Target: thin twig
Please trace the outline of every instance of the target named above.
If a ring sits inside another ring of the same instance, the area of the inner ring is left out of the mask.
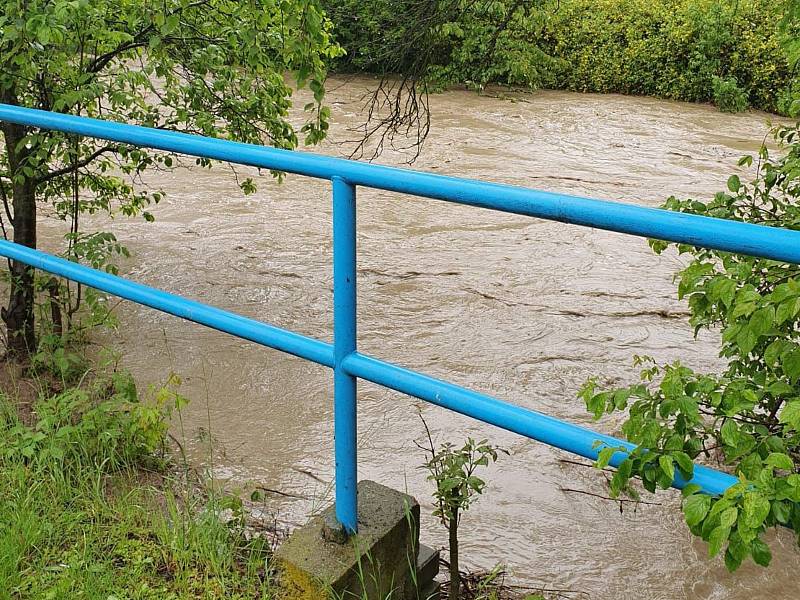
[[[612,498],[612,497],[583,490],[559,486],[560,491],[568,493],[577,493],[601,499],[622,503],[627,503],[657,506],[662,506],[662,503],[651,502],[640,500],[621,498]]]

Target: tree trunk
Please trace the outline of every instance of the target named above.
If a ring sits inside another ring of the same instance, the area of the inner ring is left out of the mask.
[[[458,535],[458,508],[453,508],[449,523],[449,551],[450,563],[449,567],[450,577],[449,600],[460,600],[460,583],[459,560]]]
[[[26,359],[36,349],[36,341],[34,325],[34,269],[17,261],[11,261],[9,305],[0,312],[7,329],[8,345],[8,352],[11,357]],[[36,180],[28,176],[20,182],[15,177],[27,157],[25,148],[20,146],[20,142],[26,134],[25,127],[9,123],[2,123],[2,130],[5,140],[9,168],[12,179],[12,194],[14,242],[36,249]],[[16,99],[12,92],[5,92],[2,99],[7,103],[16,104]]]
[[[23,263],[11,260],[11,282],[8,308],[3,310],[2,316],[7,328],[9,355],[19,358],[26,358],[36,350],[36,342],[34,324],[34,269]],[[27,184],[14,187],[14,242],[32,248],[36,248],[36,219],[35,186]]]

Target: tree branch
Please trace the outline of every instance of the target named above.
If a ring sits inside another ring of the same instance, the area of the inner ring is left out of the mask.
[[[101,155],[108,152],[116,152],[120,150],[121,146],[117,145],[107,145],[100,148],[80,161],[74,163],[47,173],[36,179],[37,184],[45,183],[57,178],[74,172],[82,168],[87,166]]]
[[[97,57],[87,67],[86,72],[95,74],[101,71],[116,57],[123,52],[133,49],[146,47],[149,42],[136,40],[118,45],[115,49]],[[136,37],[145,36],[152,30],[152,26],[150,26],[138,33]]]
[[[94,58],[87,67],[86,72],[95,74],[101,71],[115,58],[126,51],[134,49],[148,46],[149,42],[148,36],[156,30],[152,22],[134,35],[132,40],[118,45],[117,47],[109,51]],[[174,11],[164,16],[169,17],[182,12],[208,4],[209,0],[198,0]]]
[[[1,196],[7,218],[9,219],[9,223],[13,228],[14,224],[14,220],[10,210],[9,201],[5,186],[0,179],[0,196]]]
[[[623,498],[614,498],[600,494],[594,493],[589,491],[570,488],[560,487],[560,491],[567,493],[576,493],[585,495],[605,500],[622,503],[628,503],[655,506],[661,506],[661,503],[639,500]]]

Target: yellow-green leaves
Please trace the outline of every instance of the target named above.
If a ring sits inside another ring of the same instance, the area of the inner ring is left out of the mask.
[[[693,526],[699,524],[707,515],[711,506],[711,497],[701,493],[697,493],[689,496],[684,500],[683,507],[683,511],[688,525]]]
[[[713,557],[717,555],[722,548],[724,543],[727,541],[730,534],[730,527],[725,527],[721,525],[712,530],[708,538],[708,553],[709,557]]]
[[[744,493],[743,513],[745,524],[751,529],[755,529],[761,526],[770,511],[770,504],[768,500],[758,492],[753,491]]]
[[[787,455],[784,453],[771,452],[764,462],[765,465],[773,467],[777,469],[788,471],[793,471],[795,467],[793,460]]]

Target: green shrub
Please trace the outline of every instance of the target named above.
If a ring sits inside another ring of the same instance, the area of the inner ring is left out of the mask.
[[[740,479],[718,498],[701,494],[696,484],[685,486],[683,510],[691,532],[708,542],[709,556],[723,554],[726,567],[735,571],[748,556],[760,565],[768,566],[772,553],[763,536],[771,527],[786,526],[800,533],[800,293],[800,267],[794,264],[677,244],[677,251],[690,257],[676,277],[678,297],[687,301],[691,316],[688,324],[697,332],[704,329],[721,332],[719,348],[726,365],[714,373],[697,372],[679,362],[658,365],[652,358],[636,357],[633,364],[642,367],[639,382],[624,388],[606,388],[591,378],[579,393],[596,419],[607,413],[626,412],[621,429],[626,438],[638,446],[620,465],[610,481],[612,497],[623,493],[639,497],[629,481],[638,476],[647,491],[669,487],[678,473],[688,482],[694,472],[692,461],[724,467]],[[774,156],[764,144],[756,157],[744,156],[738,167],[757,165],[754,179],[744,182],[737,173],[729,177],[726,190],[705,201],[671,197],[664,206],[673,211],[800,230],[800,124],[775,130],[780,149]],[[651,239],[651,247],[659,254],[673,244]],[[598,466],[606,466],[613,449],[603,449]]]
[[[779,95],[794,79],[781,40],[778,27],[782,4],[773,0],[743,0],[738,2],[711,0],[565,0],[556,8],[549,8],[546,35],[539,43],[543,51],[561,59],[563,67],[557,77],[557,87],[580,91],[638,94],[695,102],[722,101],[728,110],[747,104],[764,110],[777,111]]]
[[[186,400],[177,393],[178,379],[172,375],[165,386],[153,389],[146,399],[138,399],[131,375],[115,372],[98,377],[93,383],[39,399],[35,406],[36,424],[22,424],[15,408],[18,399],[0,395],[0,599],[28,600],[74,598],[161,600],[195,598],[237,600],[274,598],[268,565],[270,544],[268,536],[254,536],[246,528],[244,506],[238,497],[221,494],[212,488],[194,491],[189,480],[174,479],[161,450],[168,425],[166,419],[171,409],[180,408]]]
[[[738,85],[735,78],[724,78],[713,76],[712,81],[713,94],[714,102],[721,111],[734,113],[745,111],[748,107],[748,101],[746,93]]]
[[[176,391],[180,381],[173,376],[163,387],[153,390],[149,399],[140,400],[131,374],[124,372],[114,372],[100,377],[84,388],[74,387],[48,397],[40,398],[33,407],[37,418],[35,425],[26,426],[8,417],[0,423],[0,461],[23,461],[36,468],[66,463],[89,465],[102,465],[106,472],[129,467],[162,451],[168,425],[166,419],[174,407],[182,407],[186,400]],[[12,414],[6,409],[3,414]]]

